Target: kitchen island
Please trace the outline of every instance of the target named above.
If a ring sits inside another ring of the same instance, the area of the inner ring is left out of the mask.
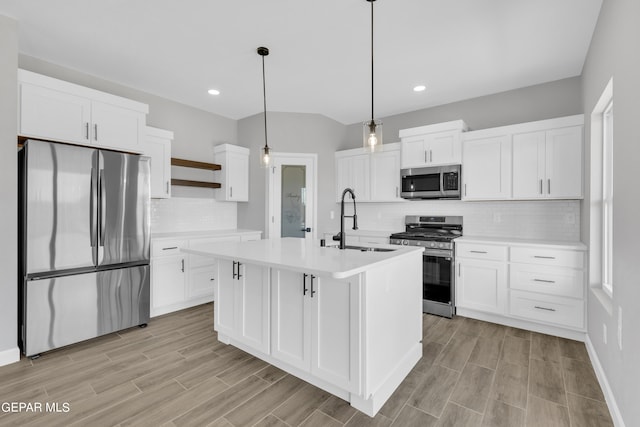
[[[349,402],[354,407],[370,416],[374,416],[422,356],[422,248],[381,245],[374,245],[376,250],[340,249],[333,247],[320,247],[318,242],[294,238],[281,238],[256,241],[215,243],[182,250],[190,254],[210,257],[216,259],[214,327],[220,341],[237,347]]]

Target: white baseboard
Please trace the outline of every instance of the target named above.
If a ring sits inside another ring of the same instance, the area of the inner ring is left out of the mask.
[[[0,366],[2,366],[17,362],[20,360],[20,351],[18,347],[15,347],[4,351],[0,351]]]
[[[597,354],[588,334],[587,334],[585,342],[588,354],[600,385],[603,391],[604,396],[612,417],[613,422],[616,427],[625,427],[624,421],[617,404],[615,398]]]

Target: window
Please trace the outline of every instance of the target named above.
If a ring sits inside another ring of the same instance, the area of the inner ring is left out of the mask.
[[[602,288],[611,297],[613,293],[612,278],[613,222],[613,100],[611,100],[605,108],[602,114],[602,203]]]

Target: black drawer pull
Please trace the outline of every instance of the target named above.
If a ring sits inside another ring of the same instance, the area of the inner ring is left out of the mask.
[[[306,287],[306,279],[308,275],[309,274],[303,273],[303,296],[305,296],[308,290]]]
[[[534,308],[542,310],[554,312],[556,311],[555,309],[549,308],[538,306],[534,306]]]
[[[176,246],[174,247],[167,247],[161,249],[163,250],[171,250],[178,249],[178,247]]]
[[[537,282],[550,283],[556,283],[556,282],[552,280],[536,279],[538,278],[534,279],[533,280]]]
[[[236,270],[236,266],[237,262],[233,261],[233,270],[232,268],[233,275],[233,279],[236,279],[237,275]]]
[[[488,252],[484,251],[480,251],[472,250],[469,252],[474,253],[486,254]]]
[[[543,259],[556,259],[555,257],[551,256],[542,256],[534,255],[534,258]]]
[[[238,281],[241,277],[243,277],[240,273],[240,266],[243,265],[239,262],[237,262],[237,277]]]

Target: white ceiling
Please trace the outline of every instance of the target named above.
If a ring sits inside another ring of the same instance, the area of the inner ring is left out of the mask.
[[[267,110],[274,111],[319,113],[346,124],[370,118],[370,2],[359,0],[1,0],[0,13],[18,19],[20,52],[234,119],[246,117],[262,111],[261,59],[255,51],[258,46],[268,47],[272,53],[265,58],[267,81]],[[540,83],[580,75],[599,12],[602,0],[379,0],[375,2],[375,103],[377,118]],[[411,88],[424,83],[428,90],[416,94]],[[222,94],[216,97],[206,94],[209,88],[218,88]]]

